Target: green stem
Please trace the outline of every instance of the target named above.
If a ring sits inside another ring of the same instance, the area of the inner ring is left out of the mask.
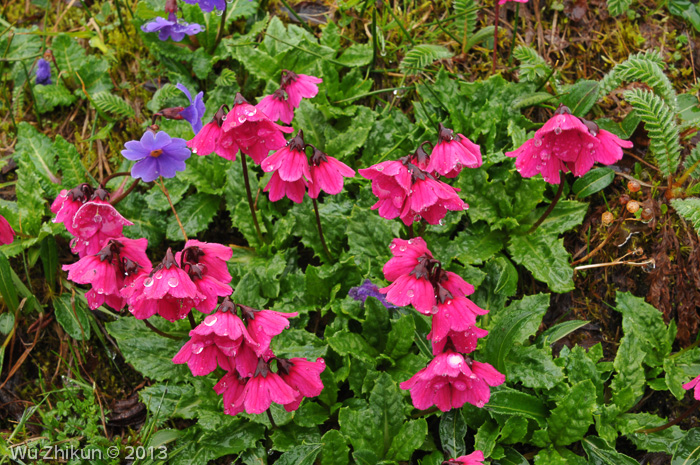
[[[412,89],[415,87],[412,85],[410,86],[406,86],[396,87],[381,89],[369,92],[348,98],[333,102],[335,104],[343,103],[353,101],[362,98],[391,91],[397,90],[403,90]]]
[[[263,236],[259,225],[255,211],[250,184],[246,159],[246,155],[241,152],[240,155],[241,155],[242,167],[247,198],[255,229],[261,246],[264,242]]]
[[[180,337],[175,336],[164,332],[160,330],[153,325],[147,320],[142,320],[149,329],[160,336],[175,340],[180,340]]]
[[[332,260],[332,256],[327,246],[324,236],[323,232],[319,213],[316,199],[312,197],[312,201],[316,219],[317,228],[319,232],[319,236],[325,253],[330,261]]]
[[[498,0],[496,0],[495,10],[494,33],[493,55],[492,62],[492,75],[496,70],[497,54],[498,34],[498,30],[500,11],[500,4]]]
[[[517,3],[516,8],[514,22],[514,27],[512,39],[510,48],[509,53],[508,62],[508,66],[511,66],[513,57],[512,53],[514,48],[519,24],[519,15],[520,3]]]
[[[228,8],[228,3],[225,3],[223,12],[221,16],[219,27],[216,38],[213,48],[210,50],[210,54],[213,54],[221,41],[222,40],[225,28],[227,10]]]
[[[643,433],[648,434],[658,432],[666,429],[675,425],[680,422],[695,411],[700,405],[700,400],[698,400],[685,412],[681,415],[675,419],[661,426],[645,429],[641,429],[634,432],[637,433]]]
[[[411,44],[413,46],[415,46],[415,43],[412,38],[408,32],[405,28],[403,24],[397,17],[393,11],[393,10],[390,6],[387,8],[390,14],[396,22],[399,27]]]
[[[310,26],[302,19],[299,15],[290,5],[286,0],[281,0],[284,5],[297,20],[302,26],[305,29],[312,34],[314,33]]]
[[[175,209],[168,191],[164,184],[164,179],[160,175],[160,184],[156,182],[159,186],[163,192],[167,199],[173,213],[180,228],[185,241],[186,243],[188,240],[188,238],[182,223]]]
[[[680,186],[681,186],[685,183],[688,178],[695,170],[699,165],[700,167],[700,160],[698,160],[685,171],[682,176],[678,180],[676,184]]]
[[[556,193],[554,198],[547,209],[544,213],[530,229],[526,234],[530,234],[534,232],[551,213],[561,197],[563,190],[563,188],[565,181],[562,176],[560,180],[559,187]]]

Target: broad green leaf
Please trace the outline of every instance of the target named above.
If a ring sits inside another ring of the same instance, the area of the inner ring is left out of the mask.
[[[391,257],[390,245],[392,240],[399,236],[400,225],[396,222],[389,222],[382,218],[374,211],[355,205],[346,225],[346,231],[349,247],[349,253],[355,257],[355,262],[360,266],[368,262],[374,264],[378,268]]]
[[[552,234],[561,234],[581,224],[588,209],[588,204],[572,200],[564,200],[559,202],[538,228],[538,232]],[[532,224],[541,217],[547,207],[537,208],[527,219],[532,220]],[[523,223],[527,222],[524,219]]]
[[[321,452],[321,465],[349,465],[349,448],[346,440],[338,430],[331,429],[323,435],[322,440],[323,445]]]
[[[209,224],[213,219],[218,210],[221,198],[213,195],[197,193],[184,199],[178,204],[177,211],[185,231],[189,237],[193,237],[198,233],[206,229]],[[178,241],[184,240],[176,219],[173,215],[169,217],[166,233],[166,237],[171,240]]]
[[[592,360],[586,352],[581,346],[577,345],[566,355],[566,366],[567,376],[572,385],[585,380],[591,380],[596,387],[597,397],[602,404],[603,388],[603,382],[600,374],[596,366],[597,360]],[[563,353],[559,355],[563,358]]]
[[[421,446],[426,438],[428,431],[428,426],[424,417],[416,420],[411,420],[404,422],[398,432],[393,438],[391,446],[386,455],[387,460],[403,461],[407,461],[411,459],[413,452]]]
[[[349,67],[359,67],[367,65],[371,62],[373,55],[372,45],[368,44],[353,44],[344,50],[338,59],[339,62]]]
[[[382,433],[383,443],[383,448],[380,456],[384,456],[390,448],[392,441],[398,434],[404,422],[403,405],[403,399],[398,386],[387,373],[382,373],[377,380],[373,389],[370,395],[369,405],[378,422],[379,429]]]
[[[537,343],[542,346],[554,344],[554,343],[581,328],[589,323],[589,321],[581,320],[572,320],[557,324],[549,328],[537,337]]]
[[[499,443],[512,444],[522,442],[528,433],[528,421],[525,417],[519,416],[510,416],[504,423],[500,433]]]
[[[679,442],[674,452],[671,465],[696,465],[700,464],[700,428],[693,428],[687,432],[687,434],[684,439]]]
[[[467,425],[462,414],[462,409],[453,409],[441,415],[439,427],[439,433],[442,447],[446,454],[452,458],[464,455],[466,454],[465,438],[467,434]]]
[[[472,298],[477,304],[491,312],[486,318],[490,318],[496,315],[503,309],[508,298],[514,296],[517,290],[518,272],[512,262],[503,256],[498,256],[489,260],[483,270],[488,274]]]
[[[630,293],[617,293],[616,300],[616,310],[623,315],[622,327],[625,335],[635,334],[642,340],[642,350],[647,354],[644,361],[650,367],[661,365],[664,358],[670,353],[676,334],[674,323],[667,326],[664,322],[662,313],[651,305],[647,304],[643,298],[636,297]]]
[[[677,425],[653,433],[635,432],[642,429],[648,429],[658,427],[666,424],[667,422],[664,418],[648,413],[636,413],[634,414],[622,414],[615,419],[614,424],[616,428],[640,449],[652,452],[664,452],[672,456],[678,443],[686,436],[686,432],[682,430]]]
[[[547,409],[539,398],[529,394],[508,388],[504,388],[492,393],[491,398],[484,408],[496,414],[513,415],[523,416],[534,420],[543,425],[548,413]]]
[[[490,457],[494,449],[500,430],[498,423],[492,420],[488,420],[479,428],[475,437],[475,442],[474,446],[475,450],[481,450],[486,458]]]
[[[179,418],[190,419],[197,418],[202,407],[202,403],[196,394],[195,389],[191,384],[173,384],[171,385],[158,383],[147,387],[139,391],[140,400],[146,405],[151,413],[158,417],[158,421],[162,423],[166,420],[173,418]]]
[[[508,354],[515,344],[524,342],[536,332],[549,305],[549,294],[538,294],[531,296],[527,296],[520,300],[512,302],[503,312],[490,330],[484,349],[483,354],[488,362],[501,372],[505,372],[505,361]]]
[[[521,382],[523,386],[536,389],[550,389],[563,380],[564,376],[563,370],[553,362],[550,348],[540,348],[533,345],[528,347],[516,346],[510,352],[506,361],[506,378],[511,382]]]
[[[493,461],[494,465],[529,465],[529,463],[525,457],[513,448],[507,447],[504,452],[506,456],[494,462]]]
[[[368,343],[361,335],[344,331],[340,331],[327,339],[329,346],[340,355],[351,355],[369,364],[373,365],[377,362],[376,358],[378,354],[377,350]]]
[[[384,351],[387,356],[394,360],[396,360],[408,353],[414,342],[415,334],[415,323],[413,318],[409,315],[401,315],[398,320],[391,320],[391,329],[388,336],[386,346]]]
[[[341,433],[347,438],[355,451],[354,456],[360,451],[367,450],[375,456],[375,461],[370,463],[374,465],[377,461],[378,454],[383,455],[383,434],[379,424],[379,418],[375,416],[378,412],[375,412],[367,406],[363,408],[351,407],[345,407],[341,408],[338,415],[338,419]]]
[[[575,116],[584,117],[591,109],[598,99],[599,87],[599,83],[595,81],[589,80],[581,79],[567,89],[560,99],[561,103],[568,107]]]
[[[575,181],[572,187],[572,192],[579,198],[583,198],[603,190],[613,182],[616,173],[611,168],[597,168],[590,171]]]
[[[321,451],[322,444],[312,444],[308,445],[300,445],[282,454],[278,460],[274,462],[279,465],[313,465],[318,455]]]
[[[639,465],[637,461],[626,455],[619,453],[602,439],[595,436],[588,436],[582,440],[582,445],[588,457],[590,465]]]
[[[684,399],[687,391],[681,387],[683,384],[687,383],[690,377],[694,377],[696,372],[693,368],[700,368],[698,361],[700,361],[700,348],[695,347],[680,354],[665,358],[663,362],[663,367],[665,374],[665,385],[678,400]]]
[[[532,273],[535,278],[548,284],[552,291],[560,293],[569,291],[574,288],[573,277],[573,270],[569,262],[570,255],[563,246],[563,240],[555,235],[546,235],[539,231],[523,236],[513,236],[508,245],[508,249],[514,261],[524,266]]]
[[[642,364],[645,357],[644,345],[636,333],[629,333],[623,337],[619,346],[614,362],[614,367],[617,373],[613,379],[610,386],[612,393],[613,402],[619,407],[621,411],[625,411],[635,405],[644,392],[645,380],[645,373]]]
[[[313,360],[326,354],[328,346],[311,332],[298,329],[286,329],[272,340],[272,346],[274,351],[278,356],[288,358],[301,357]]]
[[[90,340],[90,323],[87,311],[84,307],[81,299],[72,299],[68,292],[53,299],[54,311],[57,320],[68,335],[77,340]]]
[[[16,287],[13,284],[13,275],[14,273],[10,265],[8,258],[0,251],[0,294],[2,297],[5,304],[10,312],[14,314],[19,305],[19,300]]]
[[[199,426],[193,426],[185,430],[185,434],[178,440],[175,450],[179,451],[174,461],[171,454],[168,461],[174,465],[205,465],[211,461],[225,455],[238,454],[255,446],[256,442],[263,438],[265,429],[263,425],[251,422],[241,417],[237,416],[225,418],[219,429],[212,431],[203,431]]]
[[[593,412],[596,406],[596,393],[594,384],[590,380],[586,380],[576,384],[571,389],[566,396],[557,403],[557,407],[552,410],[550,418],[548,420],[548,428],[550,437],[554,444],[560,446],[568,445],[581,439],[585,434],[593,423]]]

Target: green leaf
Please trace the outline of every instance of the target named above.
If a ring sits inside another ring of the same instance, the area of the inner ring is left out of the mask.
[[[65,293],[59,297],[53,299],[54,311],[57,320],[68,335],[77,340],[90,340],[90,324],[89,317],[82,303],[81,299],[72,299],[68,293]]]
[[[82,183],[87,181],[87,170],[82,163],[80,155],[74,145],[68,142],[58,134],[54,143],[54,148],[58,156],[57,162],[62,174],[62,185],[68,189],[72,189]]]
[[[685,199],[672,199],[670,202],[680,217],[691,223],[696,232],[700,234],[700,198],[689,198]]]
[[[371,63],[373,56],[373,50],[371,44],[354,44],[347,48],[346,48],[338,59],[339,62],[349,67],[359,67],[367,65]]]
[[[612,17],[617,16],[627,11],[630,7],[632,0],[607,0],[608,9]]]
[[[572,192],[579,198],[583,198],[603,190],[613,182],[616,173],[611,168],[597,168],[590,171],[575,181],[572,187]]]
[[[174,418],[192,419],[198,417],[202,405],[202,401],[197,395],[193,386],[188,384],[179,385],[175,384],[170,385],[166,384],[156,383],[156,384],[146,387],[139,391],[140,400],[147,406],[150,412],[158,417],[158,421],[162,422],[169,419]]]
[[[500,430],[498,423],[497,422],[489,420],[479,427],[475,438],[475,442],[474,446],[475,450],[481,450],[486,458],[490,457],[494,449]]]
[[[664,323],[662,312],[647,303],[643,298],[637,297],[630,293],[622,293],[618,292],[616,298],[616,310],[623,315],[622,327],[625,335],[634,334],[641,339],[643,351],[647,354],[644,361],[649,367],[655,367],[661,365],[665,357],[670,354],[676,334],[674,323],[668,326]]]
[[[384,353],[391,359],[396,360],[407,354],[414,343],[415,325],[414,319],[409,315],[401,315],[398,320],[391,320],[391,329],[388,336]]]
[[[548,410],[539,398],[529,394],[508,388],[505,388],[492,393],[491,398],[484,408],[496,414],[511,415],[517,415],[536,420],[539,424],[544,425],[544,421],[548,414]]]
[[[682,400],[687,392],[682,387],[688,380],[688,376],[695,376],[695,371],[692,367],[696,367],[698,359],[700,361],[700,349],[697,347],[679,354],[674,354],[673,356],[665,358],[663,362],[663,367],[665,374],[665,385],[678,400]]]
[[[641,429],[646,429],[658,427],[666,424],[668,422],[659,416],[647,413],[640,413],[636,414],[623,414],[615,418],[614,425],[618,430],[637,446],[637,448],[651,452],[664,452],[672,456],[678,443],[686,436],[686,432],[682,430],[676,425],[653,433],[635,432]]]
[[[373,211],[355,205],[346,226],[350,254],[355,256],[355,263],[359,265],[366,263],[381,263],[387,261],[391,254],[389,246],[394,238],[399,236],[400,225],[396,222],[390,222],[383,219]]]
[[[467,424],[464,419],[461,409],[453,409],[441,415],[439,426],[439,433],[442,447],[448,457],[458,457],[466,454],[465,438],[467,433]]]
[[[563,246],[563,240],[554,235],[544,235],[540,230],[535,233],[523,236],[513,236],[508,245],[508,249],[514,261],[526,267],[533,275],[537,279],[548,284],[552,291],[562,293],[574,289],[573,276],[573,270],[569,262],[570,255]]]
[[[198,233],[206,229],[209,224],[213,219],[218,210],[221,199],[217,196],[206,194],[197,193],[184,199],[178,204],[177,211],[186,233],[190,237],[194,236]],[[176,219],[174,215],[169,218],[166,233],[166,237],[171,240],[183,240],[182,234]]]
[[[565,200],[559,202],[547,217],[540,225],[537,233],[542,235],[547,234],[558,235],[569,230],[582,223],[588,209],[588,204],[572,200]],[[544,212],[546,208],[541,208],[534,211],[532,215],[528,216],[528,220],[532,220],[533,224]]]
[[[417,74],[423,69],[437,60],[451,58],[453,55],[446,47],[438,45],[428,44],[423,44],[416,46],[407,53],[399,65],[399,69],[406,74]]]
[[[62,83],[60,84],[43,85],[34,86],[33,90],[39,113],[49,113],[59,106],[67,106],[72,104],[77,99]]]
[[[282,454],[275,464],[282,465],[313,465],[318,455],[321,451],[322,444],[313,444],[309,445],[300,445],[289,451]]]
[[[349,448],[346,440],[340,432],[341,431],[332,429],[323,435],[322,440],[323,444],[321,454],[321,465],[349,465]]]
[[[670,465],[695,465],[700,464],[700,428],[696,428],[689,430],[685,438],[679,442],[673,455],[672,464]]]
[[[643,393],[646,379],[642,363],[645,357],[645,353],[643,349],[643,345],[639,337],[635,333],[626,334],[622,339],[614,361],[614,367],[617,373],[613,379],[610,386],[614,404],[618,406],[621,411],[625,411],[635,405]]]
[[[8,258],[0,251],[0,293],[6,306],[11,313],[14,313],[17,309],[19,305],[19,300],[16,287],[13,284],[13,278],[12,276],[14,273],[10,265]]]
[[[589,321],[581,320],[572,320],[557,324],[549,328],[537,337],[537,344],[542,346],[554,344],[554,343],[581,328],[589,323]]]
[[[13,156],[20,166],[20,170],[23,168],[32,169],[34,175],[38,177],[42,188],[46,191],[49,196],[54,197],[58,194],[58,185],[60,180],[54,172],[56,153],[54,148],[49,138],[43,134],[39,132],[32,126],[25,122],[18,123],[17,142]]]
[[[527,296],[520,300],[512,302],[502,313],[491,329],[487,338],[483,353],[489,363],[501,372],[505,372],[505,360],[513,346],[517,343],[523,344],[530,336],[535,334],[549,305],[549,294],[538,294],[531,296]]]
[[[255,446],[256,442],[263,438],[265,430],[264,426],[239,417],[229,417],[224,419],[219,428],[211,431],[203,431],[199,426],[193,426],[187,429],[184,435],[178,440],[179,451],[174,460],[169,456],[169,463],[176,465],[204,465],[215,459],[225,455],[238,454]]]
[[[301,357],[313,360],[326,354],[328,346],[323,343],[323,341],[308,331],[297,329],[287,329],[273,339],[272,344],[274,351],[278,356],[288,358]]]
[[[18,173],[18,179],[15,188],[17,199],[19,221],[15,228],[17,232],[34,236],[39,235],[45,210],[45,202],[38,178],[31,170],[30,166],[25,165],[21,167]]]
[[[588,436],[582,440],[582,445],[588,457],[590,465],[639,465],[637,461],[626,455],[620,453],[610,446],[601,438],[594,436]]]
[[[403,399],[398,386],[387,373],[382,373],[377,380],[374,387],[371,392],[369,401],[370,409],[374,414],[378,423],[379,429],[382,433],[383,442],[382,457],[390,449],[392,441],[398,434],[404,422],[403,405]]]
[[[426,438],[428,431],[428,426],[424,417],[416,420],[410,420],[402,424],[398,432],[392,441],[391,446],[387,453],[386,457],[388,460],[403,461],[407,461],[411,459],[413,452],[421,446]]]
[[[121,318],[116,321],[105,325],[109,334],[115,338],[126,361],[145,376],[157,381],[168,379],[191,377],[190,372],[186,365],[173,365],[172,360],[186,340],[189,326],[186,322],[171,323],[163,319],[154,319],[151,323],[160,330],[171,334],[175,330],[182,331],[183,339],[179,341],[163,337],[153,332],[141,321],[134,318]]]
[[[569,87],[561,99],[561,103],[568,107],[575,116],[584,117],[591,109],[598,99],[599,85],[596,81],[581,79],[573,85]]]
[[[344,331],[339,331],[327,339],[329,346],[336,352],[341,355],[351,355],[373,366],[377,362],[376,358],[378,355],[377,350],[370,345],[361,335]]]
[[[679,16],[691,23],[696,30],[700,32],[700,8],[690,0],[670,0],[669,5],[669,11],[674,15]]]
[[[91,100],[96,109],[102,112],[121,118],[132,118],[135,114],[133,108],[119,96],[109,92],[100,92],[93,95]]]
[[[568,445],[581,439],[585,434],[593,423],[593,412],[596,406],[596,392],[594,384],[589,380],[585,380],[574,385],[564,398],[558,402],[557,407],[552,410],[548,423],[548,429],[550,437],[554,444],[560,446]]]
[[[534,345],[526,347],[515,347],[510,352],[507,359],[506,367],[506,376],[509,381],[514,382],[520,382],[526,387],[536,389],[550,389],[560,382],[564,379],[563,369],[556,365],[552,359],[551,350],[541,349]]]
[[[505,449],[505,456],[493,463],[495,465],[529,465],[529,463],[525,457],[514,449],[509,447]]]

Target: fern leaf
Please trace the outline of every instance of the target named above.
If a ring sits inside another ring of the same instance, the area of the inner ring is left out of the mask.
[[[12,92],[12,107],[15,118],[21,118],[22,114],[23,114],[25,97],[24,90],[24,86],[16,86]]]
[[[659,95],[676,111],[677,101],[676,93],[669,79],[664,73],[662,68],[656,61],[646,58],[646,56],[633,56],[616,67],[616,71],[621,79],[628,82],[636,81],[640,81],[646,84],[650,87]]]
[[[700,229],[700,198],[689,198],[687,199],[672,199],[671,202],[677,213],[684,219],[692,224],[697,233]]]
[[[696,166],[690,174],[693,179],[700,179],[700,146],[696,146],[688,155],[685,159],[683,163],[683,168],[688,171],[692,166]]]
[[[222,70],[220,75],[215,82],[217,86],[232,86],[237,84],[236,76],[235,72],[227,68]]]
[[[609,12],[611,16],[617,16],[627,11],[632,3],[632,0],[608,0],[607,3]]]
[[[125,118],[134,116],[134,110],[128,103],[118,96],[108,92],[100,92],[92,95],[92,103],[100,112],[111,114],[115,116]]]
[[[668,105],[657,95],[649,91],[640,89],[634,89],[624,93],[625,98],[638,113],[644,123],[650,139],[650,148],[662,173],[667,176],[675,173],[679,164],[681,151],[678,128],[673,113]]]
[[[513,51],[513,55],[520,63],[518,68],[519,72],[519,77],[521,81],[530,82],[536,82],[547,77],[552,71],[550,67],[545,60],[538,54],[536,50],[530,47],[520,45]]]
[[[454,23],[458,32],[458,37],[463,39],[468,39],[472,34],[475,29],[477,21],[477,10],[478,6],[475,0],[453,0],[452,5],[454,14],[460,17],[454,19]]]
[[[429,44],[423,44],[415,47],[406,54],[400,65],[400,70],[407,74],[417,74],[423,69],[434,62],[441,59],[451,58],[453,55],[447,48],[442,46]]]

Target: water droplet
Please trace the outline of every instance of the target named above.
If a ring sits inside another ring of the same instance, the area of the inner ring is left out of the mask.
[[[102,217],[98,214],[96,214],[93,219],[94,222],[98,223],[102,221]]]
[[[221,117],[222,121],[226,121],[227,117],[226,115],[225,115]]]
[[[540,158],[543,160],[549,160],[551,157],[550,153],[546,151],[542,151],[540,154]]]
[[[461,355],[457,354],[453,354],[448,357],[447,362],[450,366],[455,368],[460,366],[461,365],[463,361],[463,357]]]
[[[413,244],[414,240],[412,239],[410,239],[407,241],[409,245]]]
[[[152,278],[149,277],[144,280],[144,287],[150,287],[152,286],[154,282]]]
[[[217,8],[216,13],[217,16],[222,16],[224,12],[222,11],[224,10],[218,10]]]
[[[542,145],[542,141],[541,139],[535,138],[534,143],[535,146],[538,147]]]
[[[594,145],[593,143],[589,143],[588,145],[587,143],[587,148],[590,149],[591,149],[595,146]]]
[[[415,294],[413,290],[411,289],[409,289],[406,293],[406,295],[410,298],[412,298],[414,295]]]
[[[407,246],[403,245],[399,247],[399,249],[401,252],[406,251],[406,247]]]
[[[443,219],[440,219],[438,223],[440,226],[444,225],[444,223]]]
[[[445,303],[448,305],[452,305],[452,300],[449,300]]]
[[[195,354],[200,354],[203,350],[204,347],[201,345],[196,346],[196,348],[194,344],[193,343],[193,348],[192,352]]]
[[[433,314],[437,314],[439,310],[440,309],[436,306],[433,306],[431,309],[430,313]]]
[[[384,167],[380,166],[379,166],[375,168],[377,169],[375,170],[379,171],[383,171]]]
[[[389,247],[392,251],[396,246],[396,244],[392,243],[389,246]],[[95,272],[96,274],[96,269]]]
[[[246,121],[246,118],[243,116],[239,116],[238,121],[240,123],[242,123]]]
[[[477,405],[478,408],[481,408],[486,404],[482,401],[478,401],[476,405]]]
[[[159,280],[162,279],[163,275],[163,273],[161,272],[157,272],[159,273],[156,273],[154,277]]]
[[[207,326],[212,326],[215,324],[216,324],[218,318],[214,315],[210,315],[205,318],[204,323]]]
[[[554,129],[555,134],[557,134],[558,135],[562,133],[562,131],[561,127],[557,126]]]
[[[543,170],[542,169],[542,165],[541,164],[537,164],[536,166],[536,170],[539,171]]]
[[[100,288],[99,288],[96,290],[97,294],[101,295],[105,293],[104,289]]]
[[[197,152],[197,148],[193,148],[192,151],[192,153],[197,154],[198,150]]]
[[[179,282],[177,278],[175,277],[170,277],[167,282],[168,282],[168,285],[173,288],[178,286]]]

